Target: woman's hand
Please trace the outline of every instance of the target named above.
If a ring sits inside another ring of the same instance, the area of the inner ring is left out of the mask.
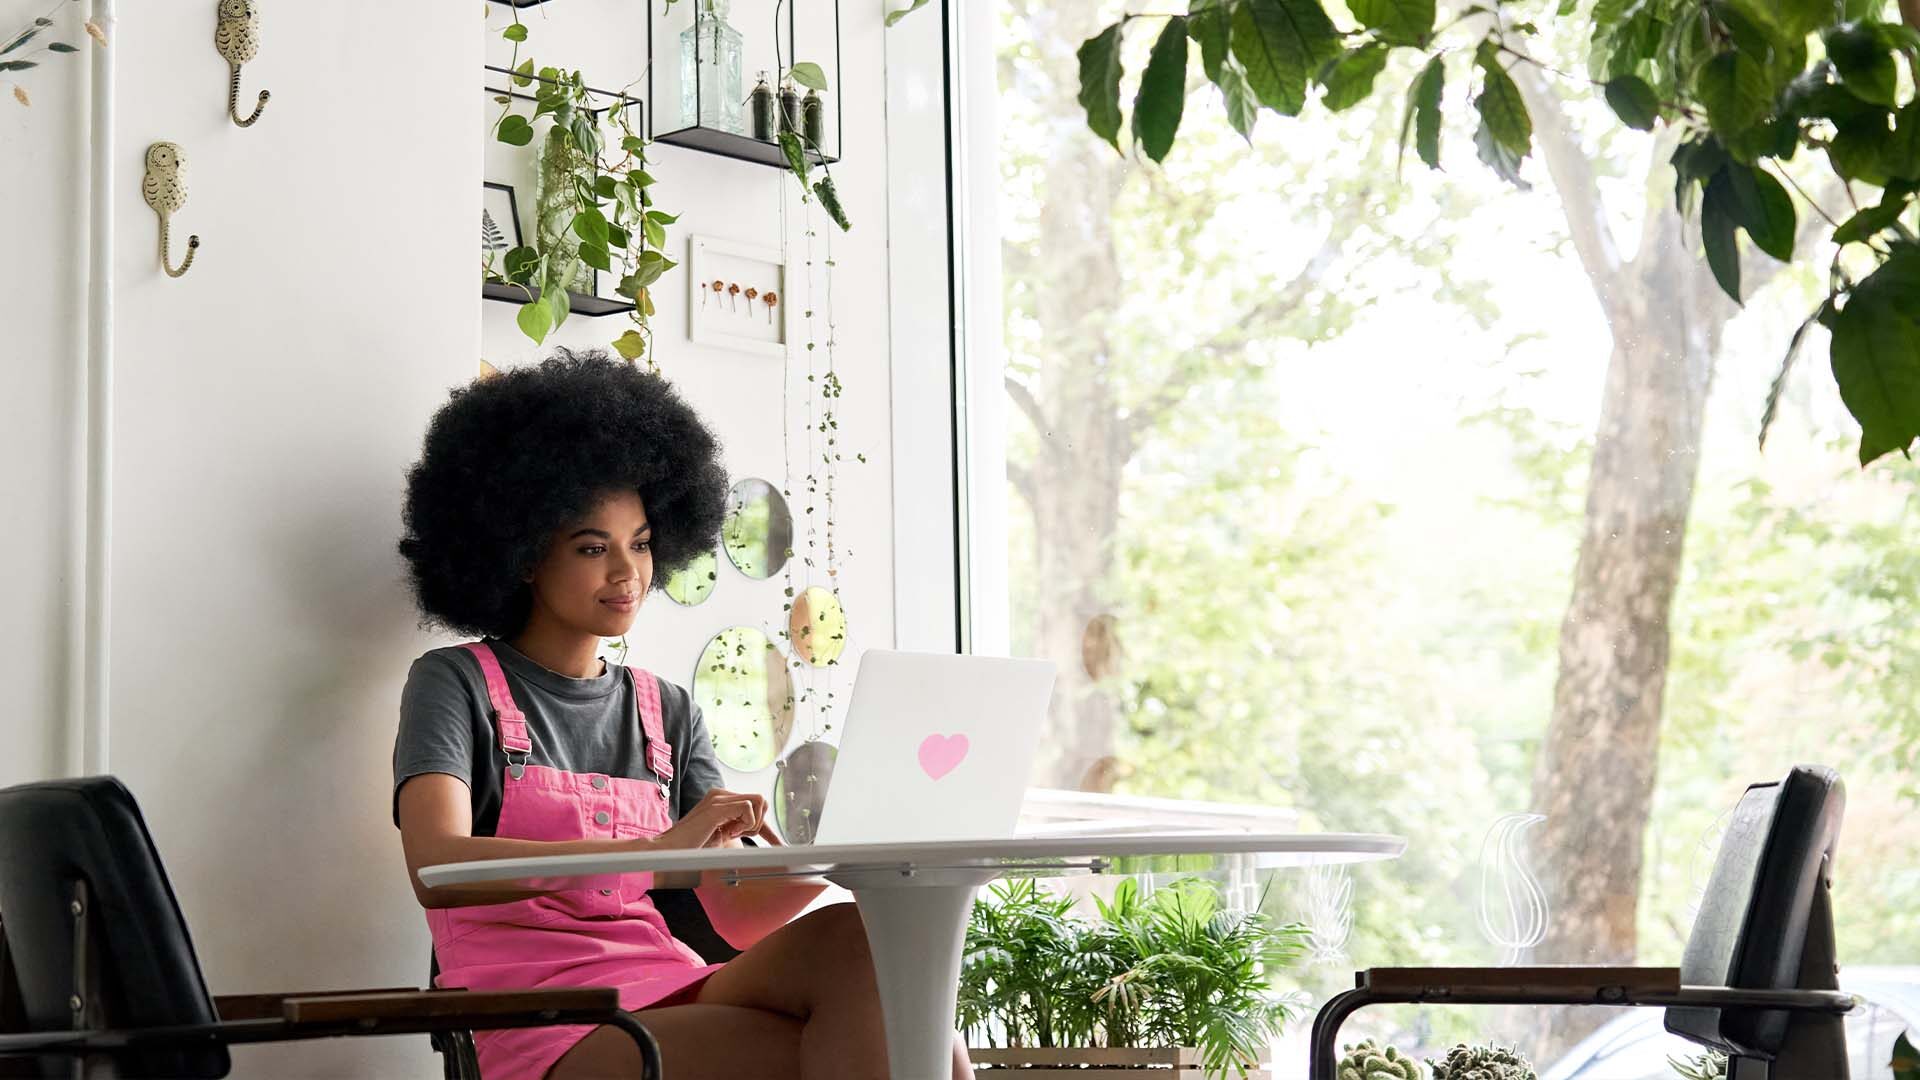
[[[652,840],[652,847],[671,849],[693,849],[725,845],[743,836],[756,836],[776,845],[781,842],[766,818],[766,801],[763,796],[714,788],[706,794],[698,804],[671,827]]]

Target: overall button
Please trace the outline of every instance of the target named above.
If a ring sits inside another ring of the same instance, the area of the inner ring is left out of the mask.
[[[595,814],[594,820],[596,824],[604,826],[609,824],[611,820],[611,816],[609,812],[605,811],[600,811]]]
[[[592,788],[604,790],[608,785],[608,781],[606,777],[597,775],[592,778],[591,782]]]

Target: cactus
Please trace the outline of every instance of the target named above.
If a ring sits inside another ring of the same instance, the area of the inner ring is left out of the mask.
[[[1417,1061],[1402,1054],[1393,1046],[1377,1047],[1369,1040],[1346,1048],[1336,1070],[1336,1080],[1422,1080],[1423,1072]]]
[[[1537,1076],[1531,1064],[1514,1050],[1494,1045],[1469,1046],[1462,1044],[1451,1049],[1444,1059],[1432,1063],[1434,1080],[1537,1080]]]

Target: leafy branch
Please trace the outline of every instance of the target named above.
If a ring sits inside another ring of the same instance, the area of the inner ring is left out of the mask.
[[[1882,21],[1883,4],[1870,0],[1650,0],[1591,4],[1589,75],[1576,75],[1523,44],[1538,33],[1533,23],[1512,20],[1498,1],[1471,4],[1441,25],[1434,0],[1351,0],[1356,27],[1338,27],[1318,0],[1189,0],[1186,13],[1164,15],[1128,110],[1123,107],[1125,36],[1144,15],[1126,14],[1084,41],[1078,50],[1080,94],[1089,129],[1123,155],[1135,149],[1156,163],[1170,154],[1184,116],[1190,43],[1198,45],[1204,82],[1220,94],[1230,126],[1249,140],[1261,112],[1295,117],[1316,100],[1333,112],[1379,96],[1378,79],[1396,51],[1425,58],[1406,90],[1400,142],[1430,168],[1439,169],[1451,74],[1467,78],[1476,154],[1494,173],[1523,188],[1522,166],[1543,137],[1550,171],[1568,201],[1582,263],[1604,297],[1619,261],[1596,198],[1585,199],[1576,176],[1557,166],[1573,150],[1554,95],[1529,82],[1544,73],[1597,91],[1622,124],[1639,131],[1669,133],[1677,210],[1698,217],[1703,259],[1722,292],[1741,302],[1743,247],[1785,264],[1794,259],[1800,217],[1794,194],[1829,224],[1859,274],[1837,276],[1816,320],[1832,329],[1831,365],[1846,407],[1862,425],[1862,464],[1895,450],[1906,453],[1920,433],[1920,107],[1911,78],[1902,83],[1899,66],[1920,75],[1920,0],[1899,0],[1900,21]],[[1852,200],[1854,183],[1881,189],[1880,199],[1837,222],[1802,190],[1785,166],[1803,150],[1826,168]],[[1576,15],[1580,0],[1559,0],[1557,18]],[[1536,132],[1539,111],[1556,113]]]

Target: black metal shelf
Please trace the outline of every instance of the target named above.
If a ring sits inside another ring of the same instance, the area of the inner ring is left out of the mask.
[[[788,161],[779,143],[762,140],[720,129],[695,125],[654,136],[653,142],[682,147],[777,168],[788,168]],[[805,152],[809,162],[815,165],[837,163],[838,158],[810,149]]]
[[[629,312],[637,306],[632,302],[591,295],[569,290],[569,305],[571,314],[589,317],[601,317]],[[540,294],[538,288],[527,288],[502,282],[483,282],[483,296],[486,299],[522,305],[538,300]]]

